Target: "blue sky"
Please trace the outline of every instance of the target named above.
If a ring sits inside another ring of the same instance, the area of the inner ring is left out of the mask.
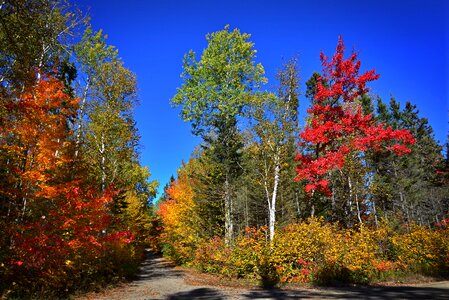
[[[257,61],[263,64],[269,81],[266,89],[273,89],[277,85],[274,76],[284,60],[299,55],[300,75],[302,79],[301,91],[305,94],[305,81],[316,71],[321,71],[319,56],[321,49],[330,57],[334,52],[339,35],[343,36],[347,50],[357,49],[362,65],[362,71],[374,68],[380,75],[380,79],[370,84],[372,94],[379,95],[387,103],[391,94],[400,102],[410,101],[418,106],[421,117],[427,117],[435,132],[436,139],[444,143],[448,132],[449,95],[449,1],[442,0],[402,1],[383,0],[371,1],[285,1],[281,0],[199,1],[157,1],[79,0],[74,2],[83,10],[89,9],[94,30],[103,29],[109,37],[108,42],[118,48],[126,66],[136,74],[138,79],[140,105],[134,113],[142,139],[142,164],[149,166],[152,177],[160,182],[160,190],[181,165],[182,160],[187,160],[200,139],[190,134],[190,124],[179,119],[179,110],[171,107],[169,101],[181,84],[182,58],[192,48],[199,56],[206,45],[205,34],[222,29],[227,24],[249,34],[257,52]],[[303,95],[300,99],[301,116],[309,105]]]

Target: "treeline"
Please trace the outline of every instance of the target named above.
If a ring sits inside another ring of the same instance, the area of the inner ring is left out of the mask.
[[[216,271],[214,259],[234,270],[242,265],[242,260],[225,261],[235,253],[265,251],[266,256],[250,259],[259,264],[275,254],[278,241],[286,238],[294,224],[319,218],[344,230],[379,230],[386,226],[397,233],[410,231],[413,225],[422,226],[423,231],[446,226],[449,205],[448,158],[442,155],[442,146],[435,140],[433,130],[414,104],[407,102],[403,107],[392,97],[387,104],[380,98],[369,94],[368,83],[379,78],[375,71],[360,72],[361,63],[354,51],[346,58],[343,40],[339,39],[335,54],[329,58],[321,52],[322,72],[313,74],[306,82],[305,96],[310,100],[307,118],[302,126],[298,119],[300,81],[297,57],[287,61],[277,74],[278,88],[275,92],[264,90],[265,79],[263,66],[256,62],[256,51],[249,35],[228,27],[206,36],[208,44],[199,58],[192,50],[184,57],[183,83],[171,101],[174,106],[181,107],[181,118],[192,123],[192,132],[202,138],[203,143],[179,169],[176,179],[172,179],[158,203],[161,224],[160,243],[163,252],[181,263],[194,263],[203,269]],[[265,237],[245,242],[257,228],[263,228]],[[295,262],[295,267],[284,265],[270,268],[304,268]],[[449,249],[443,247],[443,262],[449,263],[444,253]],[[219,251],[232,251],[220,258]],[[208,244],[221,245],[212,251]],[[268,243],[256,250],[254,244]],[[300,255],[291,259],[306,259]],[[379,251],[385,254],[392,249]],[[203,260],[205,250],[208,259]]]
[[[151,209],[148,200],[155,195],[156,183],[148,180],[151,173],[139,163],[139,135],[133,115],[133,108],[137,105],[136,76],[126,68],[115,47],[107,44],[106,36],[101,30],[96,31],[89,25],[89,17],[75,7],[62,2],[50,0],[9,0],[0,2],[0,229],[0,293],[5,297],[61,297],[78,289],[90,288],[97,283],[120,279],[133,274],[143,254],[143,246],[147,243]]]

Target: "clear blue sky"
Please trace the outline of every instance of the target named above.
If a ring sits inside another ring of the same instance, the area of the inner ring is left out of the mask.
[[[263,63],[269,82],[266,88],[274,88],[276,84],[274,75],[281,65],[283,60],[295,55],[299,55],[300,75],[302,79],[301,91],[305,92],[305,82],[314,71],[321,71],[319,56],[321,49],[329,56],[333,54],[340,34],[342,34],[347,50],[356,49],[362,62],[362,71],[375,68],[381,78],[370,85],[372,93],[381,96],[386,103],[392,94],[399,102],[410,101],[418,106],[422,116],[428,118],[438,141],[445,142],[448,131],[449,93],[449,1],[442,0],[402,1],[383,0],[371,1],[308,1],[258,0],[220,1],[206,0],[174,1],[116,0],[100,1],[74,0],[81,9],[89,7],[94,30],[103,29],[109,36],[108,42],[117,47],[125,63],[138,77],[140,105],[134,113],[142,139],[142,163],[150,168],[153,178],[160,182],[160,191],[181,164],[182,160],[187,161],[194,148],[201,141],[190,133],[190,125],[179,118],[179,110],[171,108],[169,101],[181,84],[182,60],[185,53],[192,49],[199,55],[206,46],[205,34],[222,29],[227,24],[251,35],[257,51],[257,62]],[[302,96],[300,100],[302,116],[309,103]]]

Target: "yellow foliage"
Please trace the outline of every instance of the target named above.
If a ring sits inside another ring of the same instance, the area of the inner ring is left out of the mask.
[[[407,233],[398,232],[383,224],[376,230],[363,226],[351,229],[339,229],[336,224],[325,223],[322,219],[311,218],[306,222],[289,225],[277,232],[273,243],[268,242],[266,226],[258,229],[248,228],[236,240],[232,248],[227,248],[221,238],[200,242],[196,251],[195,262],[203,271],[216,273],[228,276],[280,282],[315,282],[336,281],[366,283],[393,277],[400,272],[414,271],[420,273],[427,273],[431,272],[443,274],[449,271],[449,237],[448,230],[431,230],[424,227],[415,226]]]
[[[410,269],[427,273],[431,273],[436,270],[445,269],[443,268],[449,269],[449,239],[448,230],[430,230],[422,226],[412,225],[407,233],[400,235],[396,235],[392,238],[392,242],[397,258],[398,265],[404,269]]]
[[[188,165],[178,172],[178,179],[171,184],[167,191],[169,198],[170,199],[160,205],[159,214],[163,224],[163,231],[161,235],[161,241],[167,245],[170,249],[167,254],[179,262],[184,263],[193,259],[196,245],[199,241],[197,226],[199,222],[196,212],[197,207],[194,201],[193,181],[188,175],[188,168],[195,162],[191,160]]]

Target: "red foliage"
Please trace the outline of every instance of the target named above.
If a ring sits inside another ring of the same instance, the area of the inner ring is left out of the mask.
[[[327,196],[331,195],[328,181],[322,177],[334,169],[342,169],[345,165],[346,154],[357,152],[365,152],[369,150],[379,151],[388,150],[400,155],[411,152],[407,146],[416,143],[413,137],[408,130],[395,130],[382,124],[377,124],[371,115],[364,115],[360,106],[356,100],[368,92],[367,82],[378,79],[379,75],[372,70],[359,75],[361,62],[357,59],[357,54],[353,52],[348,59],[344,60],[344,44],[340,36],[334,56],[329,60],[322,52],[320,56],[322,62],[324,74],[318,81],[317,90],[312,107],[308,109],[310,121],[301,134],[302,141],[301,146],[307,145],[315,151],[302,154],[298,154],[296,158],[300,163],[297,167],[296,181],[304,180],[308,181],[305,188],[306,193],[321,192]],[[387,141],[393,144],[386,146]],[[326,87],[323,82],[327,83]]]
[[[20,232],[16,233],[14,238],[16,253],[28,268],[57,267],[69,257],[73,257],[74,252],[80,248],[84,251],[100,253],[105,242],[111,239],[123,239],[113,233],[108,235],[106,231],[112,221],[106,209],[107,204],[111,201],[113,192],[109,191],[102,196],[95,196],[91,189],[80,188],[79,182],[74,181],[53,187],[52,191],[57,191],[44,196],[41,190],[41,196],[51,202],[52,206],[39,218],[27,221]]]
[[[101,195],[82,180],[71,180],[68,172],[72,172],[71,132],[68,125],[68,119],[76,114],[78,99],[72,99],[63,92],[64,83],[52,78],[44,78],[33,89],[8,102],[5,106],[9,113],[9,121],[2,129],[1,136],[8,137],[0,145],[0,150],[7,154],[10,159],[4,181],[9,184],[1,184],[0,194],[14,201],[20,209],[10,214],[16,219],[11,222],[11,228],[5,229],[11,237],[11,249],[13,254],[10,259],[12,264],[28,268],[41,269],[60,268],[68,258],[75,257],[77,252],[101,254],[107,243],[116,242],[126,244],[134,240],[130,232],[108,232],[112,221],[108,206],[116,192],[112,188]]]

